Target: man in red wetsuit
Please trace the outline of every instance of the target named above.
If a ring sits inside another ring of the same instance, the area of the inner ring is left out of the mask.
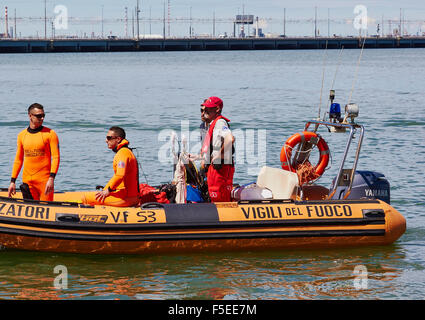
[[[207,178],[209,194],[212,202],[227,202],[231,201],[231,192],[233,187],[234,165],[234,143],[235,139],[230,130],[229,125],[230,120],[221,115],[223,107],[223,101],[219,98],[214,96],[205,100],[201,105],[201,112],[203,112],[206,123],[208,123],[208,130],[205,136],[201,152],[205,160],[205,163],[208,164]]]

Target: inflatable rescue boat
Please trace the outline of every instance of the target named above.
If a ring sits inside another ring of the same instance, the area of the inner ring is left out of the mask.
[[[7,248],[42,251],[81,253],[120,254],[241,250],[256,250],[294,248],[324,248],[354,246],[388,245],[397,240],[405,231],[405,220],[399,212],[381,200],[294,201],[290,200],[246,201],[224,203],[152,204],[138,208],[122,208],[101,206],[87,207],[81,204],[68,202],[43,202],[0,197],[0,243]]]
[[[389,245],[393,243],[406,231],[406,220],[390,203],[389,183],[382,174],[371,171],[356,171],[364,130],[362,126],[352,122],[332,119],[309,121],[302,132],[290,137],[282,149],[281,156],[282,168],[262,168],[255,184],[236,187],[233,192],[234,202],[216,203],[144,203],[137,207],[87,206],[77,202],[81,199],[81,192],[56,193],[54,202],[47,202],[7,197],[7,190],[0,191],[0,244],[5,248],[58,252],[109,254],[138,254],[246,250],[286,249]],[[329,148],[317,131],[320,126],[325,126],[332,132],[350,132],[341,165],[330,189],[313,184],[326,168],[329,157]],[[299,172],[299,164],[305,164],[309,154],[316,146],[319,151],[319,162],[307,174]],[[344,164],[355,133],[358,141],[352,168],[345,168]],[[349,106],[347,115],[353,114],[353,106]]]

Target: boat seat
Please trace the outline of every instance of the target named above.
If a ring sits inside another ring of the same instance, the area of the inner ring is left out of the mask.
[[[296,196],[298,192],[298,186],[299,186],[297,174],[290,171],[284,170],[279,168],[275,168],[263,166],[260,171],[257,178],[257,185],[261,187],[270,189],[273,195],[273,199],[291,199],[296,200]]]

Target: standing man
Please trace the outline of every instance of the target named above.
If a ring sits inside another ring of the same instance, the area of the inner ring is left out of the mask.
[[[44,107],[36,102],[28,107],[29,127],[19,133],[17,139],[17,149],[13,167],[10,185],[8,189],[8,196],[10,197],[16,193],[16,180],[23,165],[23,173],[22,177],[23,185],[28,187],[33,200],[53,201],[54,191],[54,180],[59,168],[60,159],[59,142],[57,134],[51,129],[42,125],[45,118]]]
[[[209,124],[208,130],[205,136],[201,152],[204,157],[207,164],[209,164],[207,174],[208,190],[212,202],[226,202],[231,201],[231,192],[233,187],[234,165],[234,143],[235,139],[230,130],[229,125],[230,120],[221,115],[223,107],[223,101],[219,98],[214,96],[209,98],[200,105],[204,108],[200,111],[204,114],[205,122]]]
[[[95,205],[105,205],[121,207],[134,206],[138,205],[140,198],[139,199],[138,165],[137,160],[133,153],[128,147],[129,141],[125,139],[126,135],[124,129],[114,126],[109,129],[106,138],[106,142],[109,149],[113,150],[116,154],[113,161],[114,176],[109,181],[102,191],[96,192],[88,192],[83,195],[82,201],[84,204]]]

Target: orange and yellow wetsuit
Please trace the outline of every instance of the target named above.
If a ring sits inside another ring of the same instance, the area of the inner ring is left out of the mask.
[[[27,128],[19,133],[17,139],[17,150],[12,171],[12,181],[15,182],[23,165],[22,182],[28,184],[32,195],[35,200],[53,201],[53,192],[45,194],[45,187],[49,177],[55,177],[58,171],[60,160],[59,142],[58,137],[54,130],[42,126],[36,129]]]
[[[87,192],[83,194],[82,202],[85,204],[94,205],[105,205],[121,207],[134,206],[139,203],[138,174],[138,165],[137,160],[132,151],[128,147],[129,142],[124,138],[115,150],[116,154],[113,161],[114,176],[112,177],[104,188],[104,190],[108,189],[112,192],[102,203],[95,199],[96,192]]]

